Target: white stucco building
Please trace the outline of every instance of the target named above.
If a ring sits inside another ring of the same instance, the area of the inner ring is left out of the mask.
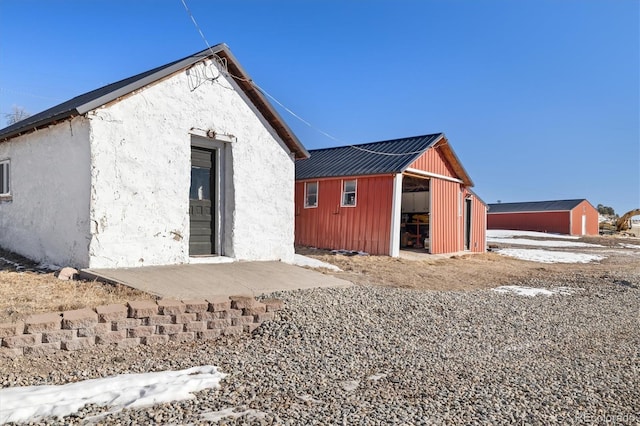
[[[220,256],[241,260],[292,260],[294,251],[294,160],[308,157],[307,151],[264,97],[254,86],[226,45],[222,44],[185,58],[82,95],[0,130],[0,247],[38,261],[78,267],[109,268],[175,264],[208,261]]]

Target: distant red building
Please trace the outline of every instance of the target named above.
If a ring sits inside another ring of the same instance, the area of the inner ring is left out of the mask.
[[[481,252],[486,251],[486,204],[471,191],[473,184],[443,133],[359,145],[330,148],[310,151],[310,158],[296,161],[295,218],[295,244],[328,249],[360,250],[373,254],[398,256],[400,248],[419,248],[431,253],[449,253],[462,251]]]
[[[489,204],[489,209],[487,217],[488,222],[487,229],[503,229],[535,231],[579,236],[584,235],[599,235],[598,211],[585,199],[575,199],[573,200],[564,200],[529,202]]]

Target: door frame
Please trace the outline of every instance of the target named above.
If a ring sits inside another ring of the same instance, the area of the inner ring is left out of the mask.
[[[472,219],[472,215],[473,203],[472,198],[468,196],[464,198],[464,214],[463,218],[464,222],[463,243],[463,247],[464,251],[471,251],[471,244],[472,240],[471,235],[473,223]]]
[[[212,193],[215,194],[212,200],[212,225],[213,239],[212,237],[213,248],[211,256],[222,256],[226,255],[225,244],[225,232],[226,184],[225,180],[226,174],[226,162],[228,143],[200,136],[191,135],[190,152],[192,148],[198,148],[210,150],[215,152],[214,159],[214,163],[212,167],[213,181]],[[191,168],[191,159],[189,162],[189,168]]]

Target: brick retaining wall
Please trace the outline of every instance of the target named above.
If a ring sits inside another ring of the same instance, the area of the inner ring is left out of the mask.
[[[0,355],[14,356],[50,353],[60,350],[72,351],[96,345],[115,345],[119,347],[131,347],[141,344],[152,345],[170,341],[183,342],[199,339],[214,339],[224,335],[234,335],[253,332],[262,322],[274,319],[274,312],[282,308],[283,302],[278,299],[256,300],[250,297],[239,297],[186,300],[163,299],[156,301],[131,301],[126,304],[115,304],[99,306],[94,309],[82,309],[55,313],[35,314],[23,321],[11,323],[0,323]]]

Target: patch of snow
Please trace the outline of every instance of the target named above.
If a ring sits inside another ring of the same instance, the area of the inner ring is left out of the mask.
[[[505,238],[487,237],[487,242],[500,243],[514,245],[524,245],[546,247],[603,247],[602,245],[579,242],[551,240],[534,240],[522,238]]]
[[[334,265],[315,259],[304,256],[303,255],[295,254],[292,264],[299,266],[305,266],[313,268],[324,268],[335,271],[341,271],[341,269]]]
[[[297,395],[296,397],[305,402],[310,402],[316,404],[322,404],[325,403],[321,400],[316,399],[312,397],[312,396],[308,394],[303,394],[305,395]]]
[[[491,290],[501,293],[512,293],[518,295],[531,297],[539,295],[545,295],[550,296],[556,294],[565,295],[569,295],[573,294],[577,290],[582,290],[568,287],[558,287],[550,289],[538,288],[522,286],[500,286]]]
[[[633,244],[629,244],[619,243],[619,245],[625,248],[634,249],[640,249],[640,245]]]
[[[258,410],[252,409],[246,409],[242,411],[238,411],[234,408],[227,408],[222,410],[202,413],[201,416],[202,419],[209,422],[218,422],[223,419],[230,417],[235,419],[239,417],[247,416],[247,420],[262,420],[266,417],[266,413]]]
[[[593,255],[589,254],[568,252],[562,252],[537,249],[515,249],[507,248],[495,250],[495,252],[501,255],[518,258],[519,259],[543,263],[588,263],[594,261],[599,261],[605,258],[604,256]]]
[[[216,366],[201,366],[177,371],[167,371],[137,374],[126,374],[104,378],[87,380],[58,386],[50,385],[6,388],[0,389],[0,423],[34,421],[49,416],[62,417],[72,414],[88,404],[110,407],[110,412],[116,412],[126,408],[137,408],[162,403],[195,398],[193,393],[207,388],[217,388],[226,374],[219,372]]]
[[[349,392],[353,391],[357,389],[360,383],[358,380],[352,380],[348,381],[344,381],[340,383],[340,385],[345,391]]]
[[[532,231],[508,230],[499,230],[493,229],[491,230],[487,230],[486,233],[487,237],[496,238],[512,238],[516,236],[535,237],[545,238],[568,239],[579,239],[580,237],[576,236],[572,236],[561,234],[548,233]]]
[[[367,380],[377,381],[387,376],[387,374],[383,373],[376,373],[378,374],[374,374],[367,377]]]
[[[189,256],[189,264],[215,264],[232,263],[236,261],[236,259],[230,257],[222,256],[204,256],[200,257],[196,256]]]
[[[40,263],[37,267],[37,268],[42,270],[57,271],[61,269],[62,269],[62,267],[54,264],[46,263]]]
[[[368,252],[351,250],[340,249],[338,250],[331,250],[332,255],[333,254],[337,254],[347,256],[353,256],[357,255],[362,256],[367,256],[370,254],[366,253]]]
[[[15,267],[19,269],[21,268],[25,268],[20,264],[12,261],[3,257],[0,257],[0,261],[1,261],[7,264]]]

